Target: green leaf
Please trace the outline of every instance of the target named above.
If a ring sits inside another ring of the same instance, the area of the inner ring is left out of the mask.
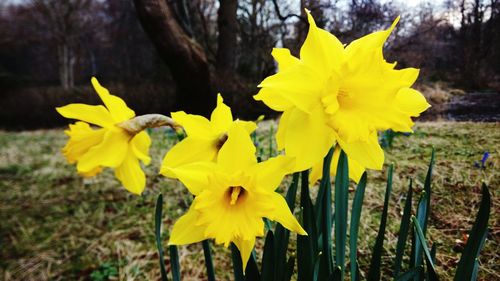
[[[290,281],[294,272],[295,260],[295,258],[294,257],[290,257],[286,265],[286,270],[285,274],[284,281]]]
[[[314,263],[314,268],[313,279],[311,280],[316,281],[318,280],[319,270],[319,269],[321,258],[322,253],[320,252]]]
[[[383,252],[383,244],[385,236],[385,233],[387,218],[389,201],[392,188],[393,170],[393,165],[389,165],[388,177],[385,195],[384,202],[383,210],[379,230],[376,239],[372,255],[369,271],[367,276],[367,280],[380,280],[380,274],[381,260]]]
[[[340,266],[340,279],[344,280],[345,264],[345,256],[347,236],[348,200],[349,177],[348,164],[348,160],[346,154],[341,150],[338,162],[335,180],[335,197],[334,201],[335,209],[334,219],[335,223],[334,233],[335,241],[335,258],[336,266]],[[327,186],[330,185],[329,175],[330,173],[330,162],[327,167],[323,166],[323,177],[329,180],[324,184],[327,185],[326,198],[332,193]],[[331,248],[331,234],[324,231],[323,236],[324,251],[328,255],[326,247],[330,250]],[[326,220],[328,220],[331,213],[331,207],[324,209],[326,216]],[[331,205],[331,202],[325,200],[325,205]],[[332,270],[328,272],[333,275],[333,263],[332,266]],[[330,229],[326,229],[326,231],[331,230],[331,224],[329,224]],[[333,147],[331,151],[333,154]]]
[[[172,244],[169,248],[170,259],[172,275],[173,277],[173,281],[180,281],[180,269],[178,251],[177,246],[173,245]]]
[[[309,192],[308,179],[309,175],[307,170],[301,173],[301,190],[300,203],[302,218],[302,226],[308,234],[307,236],[301,235],[297,235],[297,256],[298,278],[299,281],[308,281],[312,280],[314,269],[314,262],[318,253],[317,242],[318,238],[313,206],[310,197]]]
[[[394,279],[397,281],[406,281],[411,280],[415,278],[421,274],[423,269],[422,266],[418,266],[420,267],[413,268],[406,272],[400,275],[396,278]]]
[[[456,281],[469,280],[474,280],[477,278],[478,264],[477,260],[480,252],[486,240],[488,228],[488,222],[490,214],[491,202],[490,194],[487,186],[483,182],[482,189],[482,198],[475,222],[469,233],[469,237],[459,262],[454,280]]]
[[[367,184],[367,175],[365,171],[362,176],[357,186],[354,197],[352,206],[349,241],[350,245],[350,263],[351,281],[356,281],[360,279],[357,273],[358,264],[357,259],[357,244],[358,236],[359,224],[366,184]]]
[[[155,230],[156,244],[159,256],[160,269],[161,275],[161,280],[164,281],[168,281],[167,273],[166,273],[164,257],[163,253],[163,249],[161,241],[161,234],[162,214],[163,202],[163,198],[162,194],[159,194],[156,202],[155,213]]]
[[[281,265],[275,268],[275,261],[274,257],[275,255],[274,240],[274,236],[272,231],[268,231],[266,236],[262,261],[262,271],[261,269],[262,277],[261,281],[271,281],[275,280],[275,271],[280,270],[279,268]]]
[[[420,198],[417,209],[417,215],[416,219],[417,219],[421,226],[424,222],[425,224],[427,210],[427,206],[428,196],[427,192],[424,190]],[[421,243],[419,239],[415,239],[414,248],[415,246],[414,252],[413,250],[414,255],[413,262],[414,260],[413,267],[417,267],[422,265],[422,248],[419,243]],[[423,233],[425,239],[425,234],[423,231]]]
[[[202,243],[205,261],[205,265],[207,269],[207,273],[208,281],[215,281],[215,273],[212,260],[211,253],[210,244],[208,240],[203,240]]]
[[[237,281],[245,281],[245,278],[243,272],[243,267],[240,253],[237,247],[234,243],[231,243],[231,254],[233,266],[234,276],[234,280]]]
[[[415,230],[417,238],[420,242],[420,247],[422,248],[427,266],[428,276],[429,281],[439,280],[438,276],[437,276],[432,258],[430,253],[422,230],[419,222],[416,217],[412,216],[412,220]]]
[[[425,238],[427,227],[428,219],[430,214],[431,194],[431,189],[433,168],[435,160],[435,151],[432,147],[431,158],[429,164],[428,169],[424,183],[424,190],[419,201],[417,209],[417,218],[421,226],[424,237]],[[413,267],[416,267],[422,265],[422,253],[419,239],[415,239],[414,250],[413,249],[414,256],[412,260],[414,260]]]
[[[431,201],[431,190],[432,178],[433,168],[435,160],[435,149],[433,148],[432,147],[431,158],[424,184],[424,191],[426,192],[427,196],[427,203],[426,201],[427,207],[426,205],[425,220],[423,221],[418,221],[422,223],[421,225],[424,234],[424,238],[425,236],[427,228],[427,224],[430,213],[431,207],[430,209]]]
[[[274,239],[275,251],[275,262],[276,268],[273,270],[274,274],[274,280],[283,280],[285,274],[286,264],[286,255],[288,248],[289,238],[290,234],[289,230],[285,228],[280,224],[276,224]],[[296,196],[298,185],[300,178],[300,173],[293,173],[293,179],[291,184],[288,189],[286,196],[286,200],[292,214],[294,211]]]
[[[322,253],[319,273],[319,277],[322,281],[332,275],[333,271],[332,248],[332,241],[331,237],[332,229],[332,203],[331,192],[330,169],[334,148],[332,147],[323,161],[323,172],[319,190],[323,190],[324,195],[320,203],[321,209],[322,221],[321,219],[320,235],[322,239],[321,249]],[[347,186],[345,186],[345,191],[343,190],[336,192],[336,199],[338,192],[342,202],[339,201],[340,208],[344,208],[344,211],[347,212],[347,197],[344,201],[344,191],[347,195]],[[339,167],[345,164],[345,166],[337,170],[337,178],[339,178],[339,172],[341,173],[340,178],[344,178],[345,174],[344,168],[347,171],[347,161],[344,153],[342,163],[339,163]],[[343,262],[345,259],[345,240],[347,224],[346,221],[342,229],[338,230],[340,234],[339,235],[343,237],[343,246],[344,256],[342,260]],[[344,180],[342,179],[340,184],[339,182],[339,188],[344,188]],[[337,228],[336,226],[336,237],[338,237]],[[345,214],[345,222],[347,219],[347,214]],[[342,159],[342,151],[341,153],[340,159]],[[336,201],[336,211],[338,209]],[[337,187],[337,180],[336,182],[336,189]],[[343,216],[341,219],[344,220]]]
[[[407,237],[409,232],[411,219],[412,199],[413,190],[412,187],[412,180],[410,180],[408,191],[405,204],[400,226],[396,250],[396,254],[394,264],[394,270],[393,275],[394,277],[398,276],[400,271],[402,267],[402,263]]]
[[[261,279],[256,260],[255,254],[255,250],[253,250],[248,261],[245,272],[245,279],[248,280],[259,280]]]

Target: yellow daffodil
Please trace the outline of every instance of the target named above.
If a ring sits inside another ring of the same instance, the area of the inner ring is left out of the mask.
[[[178,112],[174,112],[170,115],[176,123],[183,127],[186,132],[187,136],[170,150],[168,152],[164,158],[161,168],[160,173],[171,178],[177,178],[174,171],[180,166],[195,162],[204,161],[214,161],[218,155],[218,151],[227,139],[227,133],[230,128],[236,124],[245,128],[248,134],[252,133],[256,128],[256,124],[252,122],[236,120],[234,122],[230,107],[224,104],[222,96],[219,94],[217,98],[217,106],[213,111],[209,120],[203,116],[188,114],[182,111]]]
[[[383,45],[399,20],[399,16],[389,29],[372,33],[354,41],[345,47],[335,36],[324,30],[317,27],[312,17],[308,11],[309,31],[307,37],[300,51],[300,58],[293,57],[288,49],[280,48],[274,49],[272,53],[279,66],[278,73],[265,79],[258,87],[262,88],[254,98],[262,101],[271,108],[277,111],[283,111],[276,138],[279,149],[284,149],[287,155],[296,157],[297,170],[304,170],[313,167],[312,176],[318,178],[322,160],[332,146],[337,144],[347,153],[351,178],[358,181],[365,168],[374,169],[381,169],[384,161],[384,154],[378,142],[377,131],[391,129],[402,132],[412,132],[413,121],[410,117],[416,117],[430,106],[422,94],[410,88],[418,77],[419,70],[413,68],[395,69],[396,63],[387,63],[382,54]]]
[[[208,239],[215,239],[216,244],[223,244],[227,247],[232,241],[238,248],[245,267],[255,243],[255,238],[264,235],[264,217],[278,222],[288,229],[302,235],[307,235],[291,212],[284,198],[275,191],[284,177],[294,166],[294,159],[286,156],[280,156],[258,163],[255,156],[255,148],[247,131],[241,126],[232,126],[229,130],[227,140],[220,150],[215,162],[196,162],[178,167],[176,173],[179,179],[195,197],[189,211],[176,222],[171,233],[169,244],[174,245],[180,245],[193,243]]]
[[[90,80],[94,88],[105,105],[70,104],[56,109],[61,115],[67,118],[81,120],[69,126],[69,130],[65,131],[69,137],[69,141],[63,149],[63,153],[69,163],[77,163],[77,170],[80,175],[88,177],[96,175],[105,167],[115,168],[115,174],[126,189],[135,194],[140,194],[145,186],[145,175],[140,165],[139,160],[147,165],[151,161],[148,152],[151,141],[147,133],[143,131],[134,135],[116,125],[122,122],[132,119],[135,115],[134,111],[129,108],[121,98],[110,94],[108,90],[101,86],[95,77]],[[95,125],[101,128],[92,128],[89,124]]]

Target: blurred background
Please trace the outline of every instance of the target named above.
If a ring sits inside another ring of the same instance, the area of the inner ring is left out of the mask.
[[[344,43],[389,26],[399,14],[402,18],[384,48],[385,57],[390,62],[398,60],[398,68],[416,67],[421,69],[416,86],[433,106],[418,119],[411,136],[387,131],[378,136],[385,151],[386,164],[395,163],[395,168],[382,266],[391,269],[409,179],[413,179],[414,194],[421,194],[432,149],[436,151],[428,240],[437,247],[436,264],[441,280],[452,280],[481,198],[481,182],[489,185],[493,203],[489,234],[480,258],[479,281],[500,280],[500,198],[497,194],[500,181],[500,2],[496,0],[349,0],[0,0],[0,280],[93,280],[159,280],[160,274],[154,234],[154,205],[160,191],[165,197],[163,239],[165,248],[172,223],[189,208],[192,197],[179,182],[159,176],[158,169],[164,155],[177,141],[176,135],[169,129],[147,130],[153,140],[151,150],[152,164],[144,168],[147,175],[146,189],[141,196],[132,195],[122,188],[110,168],[92,179],[82,179],[60,153],[67,140],[62,128],[71,122],[60,117],[53,108],[71,103],[101,104],[89,82],[93,75],[113,93],[123,98],[137,114],[152,113],[169,114],[173,109],[207,115],[214,108],[217,92],[221,92],[237,117],[250,120],[264,113],[269,120],[262,121],[254,137],[258,155],[262,160],[279,154],[274,138],[278,114],[251,98],[263,78],[276,72],[276,65],[271,56],[272,47],[287,47],[297,56],[308,30],[304,8],[311,10],[317,25],[333,33]],[[361,221],[359,252],[360,271],[367,272],[383,206],[387,166],[381,171],[370,171]],[[207,280],[200,243],[179,247],[182,280]],[[230,250],[215,245],[213,251],[217,280],[232,280]],[[288,176],[278,190],[284,194],[292,178]],[[390,271],[383,271],[383,280],[392,280]],[[257,254],[262,247],[262,239],[257,239]],[[313,198],[318,188],[311,187]],[[166,258],[167,271],[172,266]]]
[[[193,113],[208,114],[215,103],[215,94],[220,91],[239,117],[254,118],[261,114],[272,117],[272,112],[250,97],[258,91],[256,85],[265,77],[276,72],[276,66],[270,54],[273,47],[287,47],[297,56],[308,29],[304,12],[305,7],[311,10],[319,26],[333,33],[345,44],[374,30],[386,29],[397,16],[401,14],[401,20],[386,46],[385,54],[388,61],[398,61],[398,67],[416,67],[422,69],[417,86],[429,99],[433,106],[423,119],[443,119],[492,121],[499,120],[500,60],[500,3],[496,0],[438,0],[434,1],[338,0],[152,0],[1,0],[0,6],[0,127],[6,129],[23,129],[46,128],[67,124],[54,112],[54,107],[73,102],[98,103],[96,96],[90,87],[90,77],[95,76],[114,93],[124,98],[129,105],[139,113],[165,113],[181,109]]]

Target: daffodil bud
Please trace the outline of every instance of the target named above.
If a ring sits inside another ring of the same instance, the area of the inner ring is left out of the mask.
[[[145,115],[141,115],[117,124],[117,126],[127,131],[132,135],[134,135],[142,131],[147,128],[153,128],[157,127],[168,126],[174,129],[181,127],[175,121],[168,117],[160,114],[147,114]]]

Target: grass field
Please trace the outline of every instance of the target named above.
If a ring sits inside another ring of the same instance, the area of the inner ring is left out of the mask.
[[[61,130],[42,130],[29,132],[0,132],[0,279],[6,280],[158,280],[159,268],[154,242],[153,213],[157,194],[162,192],[166,201],[164,221],[165,246],[168,238],[168,231],[175,220],[188,208],[191,197],[180,183],[163,178],[157,174],[161,159],[175,139],[163,130],[153,131],[152,164],[146,168],[148,179],[146,191],[139,197],[127,193],[109,170],[95,178],[84,180],[77,176],[74,167],[66,164],[59,151],[67,139]],[[498,210],[498,186],[500,182],[500,123],[466,123],[433,122],[417,124],[414,135],[396,137],[393,148],[386,152],[386,163],[395,163],[395,175],[385,245],[384,264],[391,267],[404,198],[410,176],[414,179],[416,192],[422,187],[432,146],[436,148],[436,162],[433,186],[429,240],[437,244],[437,268],[442,280],[451,280],[460,255],[458,240],[463,240],[474,219],[478,206],[481,182],[485,182],[490,186],[493,202],[489,236],[480,259],[481,264],[479,276],[481,280],[500,280],[500,230]],[[366,269],[377,231],[383,204],[385,172],[369,171],[360,231],[360,254],[361,269]],[[204,280],[205,272],[201,244],[179,247],[183,280]],[[220,246],[212,246],[218,280],[232,280],[229,251]],[[274,123],[264,123],[258,134],[261,146],[260,152],[265,159],[270,152],[275,153],[269,142],[270,128],[275,128]],[[485,150],[491,154],[485,169],[476,168],[473,163],[481,159]]]

